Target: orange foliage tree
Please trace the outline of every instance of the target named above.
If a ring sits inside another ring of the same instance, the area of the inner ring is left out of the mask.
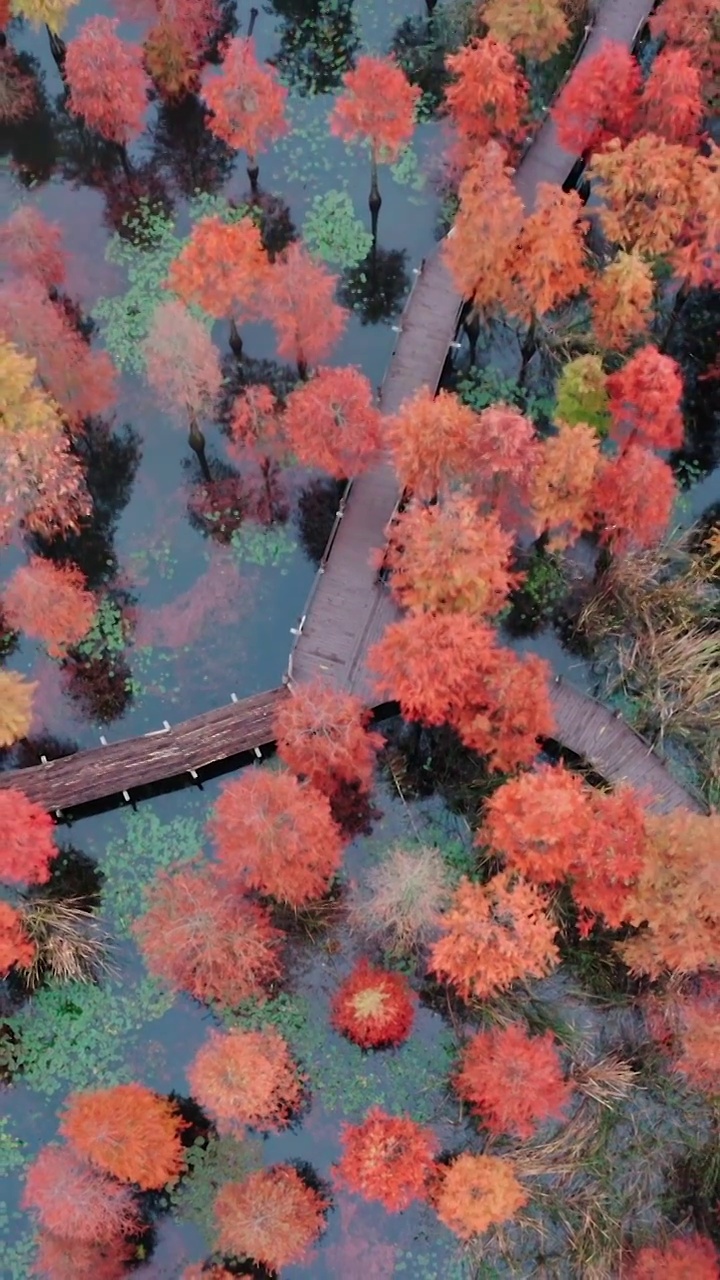
[[[607,377],[612,436],[621,446],[628,440],[636,440],[641,444],[660,449],[677,449],[682,445],[684,432],[683,420],[680,406],[683,392],[682,374],[676,361],[660,352],[653,344],[647,344],[639,349],[618,371]]]
[[[540,445],[532,421],[514,407],[500,403],[488,407],[478,415],[477,432],[475,447],[475,471],[473,475],[473,490],[489,510],[496,510],[512,529],[516,526],[518,506],[527,502],[530,494],[530,481],[540,462]]]
[[[34,884],[45,883],[50,877],[49,863],[56,857],[58,852],[54,839],[54,825],[52,819],[41,806],[27,798],[21,790],[7,788],[0,790],[0,881],[6,881],[16,884],[29,883]]]
[[[650,547],[660,540],[666,531],[678,492],[672,471],[668,464],[637,442],[630,442],[621,454],[607,461],[598,472],[590,497],[591,507],[599,524],[601,541],[609,545],[614,552],[621,553],[631,546],[642,548]]]
[[[97,15],[88,19],[67,46],[65,72],[69,89],[68,107],[75,114],[82,116],[87,126],[98,131],[104,137],[123,146],[142,133],[150,83],[143,67],[141,47],[124,41],[117,36],[118,19]]]
[[[675,1239],[664,1245],[649,1245],[640,1249],[631,1260],[626,1273],[628,1280],[675,1280],[717,1280],[720,1275],[720,1256],[712,1240],[696,1233]]]
[[[6,902],[0,900],[0,978],[5,977],[12,967],[27,968],[32,964],[36,953],[36,948],[26,931],[21,914]]]
[[[251,458],[259,461],[264,473],[269,472],[273,463],[287,460],[290,454],[281,407],[271,388],[263,384],[251,384],[243,388],[234,401],[229,427],[230,439],[228,451],[235,460],[241,463]]]
[[[341,480],[354,476],[371,462],[379,446],[380,416],[373,402],[373,391],[370,382],[360,370],[352,366],[321,368],[307,381],[298,385],[287,398],[284,419],[284,427],[290,444],[301,465],[320,468]]]
[[[332,1000],[331,1021],[336,1030],[363,1048],[378,1048],[402,1043],[410,1034],[415,1012],[415,1000],[407,979],[401,974],[372,967],[366,960],[361,960],[339,987]]]
[[[453,78],[445,93],[445,106],[459,140],[457,159],[464,169],[473,162],[480,148],[493,139],[508,148],[514,147],[520,140],[528,107],[528,84],[520,69],[510,48],[490,35],[482,39],[472,39],[457,52],[446,57],[446,67]]]
[[[544,61],[554,55],[570,36],[570,29],[561,3],[557,0],[492,0],[482,8],[482,20],[492,37],[505,44],[515,53],[531,60]]]
[[[180,1134],[185,1125],[173,1103],[141,1084],[133,1082],[110,1087],[87,1090],[71,1095],[61,1117],[59,1128],[76,1152],[102,1171],[122,1181],[134,1183],[144,1190],[157,1190],[177,1179],[185,1165]]]
[[[231,893],[212,869],[189,865],[159,876],[149,891],[147,910],[136,922],[133,929],[149,972],[168,983],[172,988],[186,991],[201,1001],[216,1000],[230,1008],[247,999],[264,999],[269,986],[282,975],[279,945],[284,935],[272,925],[268,913],[260,906],[239,895]]]
[[[32,719],[33,696],[37,687],[37,682],[28,682],[22,674],[12,671],[0,671],[0,747],[8,747],[28,733]]]
[[[500,873],[481,886],[463,877],[451,901],[450,907],[438,920],[444,934],[431,947],[429,969],[442,980],[451,983],[463,999],[484,999],[508,987],[519,978],[541,977],[552,969],[559,959],[554,939],[558,930],[547,914],[547,899],[536,887],[508,873]]]
[[[361,1124],[344,1124],[341,1129],[342,1156],[339,1163],[332,1168],[335,1181],[352,1192],[368,1199],[380,1201],[389,1212],[404,1211],[414,1200],[425,1198],[427,1181],[433,1171],[437,1142],[431,1130],[404,1116],[389,1116],[378,1106],[370,1108]]]
[[[559,94],[551,110],[561,147],[577,155],[595,152],[613,139],[628,139],[632,134],[637,114],[642,75],[636,59],[624,44],[606,40],[595,55],[582,59]]]
[[[269,265],[258,226],[249,216],[227,223],[215,214],[198,220],[193,226],[189,237],[169,269],[167,285],[188,307],[192,304],[199,306],[216,319],[230,317],[234,339],[238,340],[237,324],[254,318],[260,313],[259,300],[267,280]]]
[[[680,1052],[674,1062],[674,1070],[683,1075],[689,1084],[712,1098],[720,1096],[720,1003],[717,983],[706,981],[697,994],[686,997],[680,1007],[678,1039]]]
[[[705,111],[702,95],[702,78],[687,49],[669,47],[662,50],[655,59],[643,88],[640,112],[643,130],[660,137],[671,143],[697,144],[700,125]]]
[[[324,895],[341,863],[342,843],[339,830],[332,819],[329,801],[321,792],[286,772],[255,768],[246,771],[223,786],[209,824],[209,830],[215,842],[222,873],[233,883],[256,890],[295,907],[299,907]]]
[[[287,90],[281,83],[274,68],[258,61],[252,37],[236,37],[226,41],[220,73],[204,80],[203,85],[204,98],[212,114],[209,128],[232,148],[246,152],[248,173],[253,192],[257,192],[259,171],[257,157],[288,130],[285,114]]]
[[[506,276],[514,244],[522,226],[525,207],[512,182],[512,169],[507,165],[505,154],[498,143],[491,142],[477,149],[459,184],[459,206],[452,232],[442,241],[442,253],[458,289],[472,303],[476,313],[484,313],[497,306],[506,289]]]
[[[336,99],[330,119],[330,132],[349,142],[361,142],[369,147],[371,160],[371,185],[369,203],[372,219],[373,241],[377,236],[377,223],[381,200],[378,181],[378,162],[392,163],[397,160],[403,149],[411,140],[414,128],[414,111],[420,96],[420,89],[409,82],[404,72],[392,57],[376,57],[364,55],[359,57],[355,65],[343,76],[343,91]]]
[[[287,1043],[276,1029],[269,1027],[259,1031],[246,1031],[234,1028],[227,1032],[212,1031],[186,1071],[193,1095],[215,1123],[220,1133],[242,1137],[245,1127],[276,1130],[284,1127],[300,1105],[302,1092],[298,1069],[291,1056]]]
[[[720,33],[717,22],[718,0],[665,0],[650,17],[650,27],[654,37],[663,37],[671,46],[685,49],[690,55],[694,64],[700,71],[708,100],[712,104],[717,91],[717,78],[720,71]]]
[[[590,495],[601,464],[598,435],[592,427],[583,423],[572,425],[559,422],[556,435],[547,437],[542,444],[538,463],[532,475],[530,496],[535,533],[549,535],[548,547],[552,550],[563,549],[575,541],[584,532],[592,528],[594,522],[590,499]]]
[[[188,423],[188,443],[197,455],[205,479],[209,481],[211,477],[205,454],[205,437],[200,425],[202,419],[211,415],[222,384],[222,376],[218,353],[206,328],[178,301],[173,299],[158,306],[154,313],[150,329],[143,345],[147,381],[165,409],[172,417]]]
[[[303,1261],[312,1245],[324,1229],[328,1203],[320,1194],[305,1183],[293,1166],[277,1165],[254,1173],[242,1182],[226,1182],[218,1192],[214,1205],[220,1250],[241,1257],[248,1257],[274,1271]]]
[[[486,1231],[490,1226],[510,1220],[529,1201],[529,1196],[517,1179],[510,1161],[501,1157],[463,1152],[449,1164],[439,1166],[435,1185],[432,1192],[432,1201],[440,1221],[464,1241]]]
[[[576,294],[588,283],[589,277],[585,265],[584,233],[588,224],[580,216],[582,204],[576,191],[564,192],[560,186],[542,182],[537,185],[534,210],[524,219],[511,251],[503,277],[502,303],[508,312],[533,327],[537,320]]]
[[[392,456],[394,465],[401,487],[411,489],[416,498],[429,500],[447,488],[452,481],[467,477],[473,469],[475,440],[479,432],[478,416],[453,393],[442,390],[435,397],[428,387],[423,387],[411,397],[404,401],[398,413],[383,419],[384,441]]]
[[[73,1151],[55,1144],[44,1146],[27,1170],[21,1206],[35,1213],[42,1227],[62,1240],[91,1245],[111,1244],[138,1227],[139,1217],[132,1191],[77,1157]]]
[[[555,1039],[551,1031],[531,1038],[522,1024],[513,1023],[507,1026],[477,1033],[462,1050],[459,1067],[453,1079],[454,1086],[462,1100],[468,1103],[491,1133],[513,1135],[523,1140],[530,1138],[545,1120],[562,1117],[571,1102],[573,1086],[563,1078],[562,1066]]]
[[[599,345],[606,350],[624,352],[632,341],[646,333],[651,319],[654,294],[654,282],[651,266],[635,251],[627,252],[621,251],[592,281],[589,288],[592,311],[592,327]]]
[[[305,377],[308,370],[327,356],[342,336],[347,323],[348,313],[334,301],[337,279],[321,263],[314,261],[300,243],[293,242],[276,258],[268,277],[263,294],[263,315],[272,322],[276,335],[278,353],[282,358],[295,359],[301,376]]]
[[[63,657],[69,648],[83,638],[92,623],[96,610],[95,597],[87,590],[85,579],[80,569],[67,565],[57,565],[38,556],[32,556],[27,564],[16,569],[5,589],[3,596],[3,610],[7,623],[14,629],[25,631],[27,635],[40,640],[51,657]]]
[[[331,796],[339,783],[358,784],[362,790],[369,790],[373,781],[376,756],[384,741],[382,734],[368,729],[370,715],[359,698],[320,679],[293,686],[292,695],[279,705],[274,717],[274,732],[279,756],[292,771],[308,780],[312,786]]]
[[[62,284],[65,278],[66,266],[62,240],[62,229],[58,223],[48,221],[34,205],[22,204],[0,224],[0,260],[20,277],[37,279],[48,289]]]
[[[379,696],[400,701],[403,717],[433,726],[451,724],[468,747],[487,757],[490,768],[510,771],[522,764],[530,764],[537,754],[537,738],[551,736],[554,723],[549,694],[547,665],[533,654],[522,657],[498,645],[497,632],[464,614],[416,613],[388,626],[382,638],[369,650],[368,667],[377,675],[376,690]]]
[[[646,811],[641,799],[630,786],[621,786],[611,793],[589,789],[588,797],[594,820],[591,843],[580,850],[572,869],[571,891],[582,912],[580,923],[581,933],[586,933],[595,917],[601,916],[611,928],[619,927],[631,918],[631,901],[639,877],[644,867],[647,854]]]
[[[489,617],[501,612],[511,589],[521,582],[521,575],[509,571],[514,536],[503,530],[496,514],[479,515],[477,503],[464,493],[451,493],[440,503],[429,507],[415,502],[407,506],[391,525],[384,563],[391,569],[390,587],[399,604],[405,609],[446,613],[463,612],[478,617]]]
[[[630,896],[630,908],[627,917],[640,931],[635,935],[616,945],[620,955],[633,972],[657,978],[666,970],[689,973],[720,965],[720,884],[716,873],[720,854],[720,814],[703,815],[677,810],[661,816],[647,815],[646,824],[649,845],[641,872]]]
[[[95,350],[85,341],[70,322],[62,307],[49,299],[45,285],[38,280],[25,278],[0,285],[0,329],[37,362],[37,376],[40,383],[68,418],[70,424],[74,429],[86,418],[103,413],[113,406],[116,396],[116,374],[111,360],[107,352]]]

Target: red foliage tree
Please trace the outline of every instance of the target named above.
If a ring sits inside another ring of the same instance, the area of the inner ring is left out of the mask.
[[[670,143],[696,144],[705,109],[702,97],[702,78],[687,49],[669,47],[662,50],[653,62],[649,75],[643,87],[640,109],[642,126],[645,131],[663,138]]]
[[[436,1182],[432,1190],[432,1201],[438,1216],[445,1226],[463,1240],[470,1240],[474,1235],[483,1233],[492,1225],[510,1220],[528,1202],[529,1196],[516,1177],[512,1164],[508,1159],[489,1155],[477,1155],[465,1151],[447,1165],[438,1166]]]
[[[331,1020],[336,1030],[363,1048],[376,1048],[400,1044],[409,1036],[414,1018],[415,1002],[412,991],[406,979],[400,974],[375,968],[362,959],[339,987],[333,998]]]
[[[694,65],[700,70],[709,103],[713,102],[717,89],[717,78],[720,71],[720,35],[717,22],[718,0],[664,0],[650,18],[650,27],[654,37],[663,37],[671,46],[685,49],[690,55]]]
[[[65,71],[70,92],[67,106],[73,113],[82,116],[87,126],[98,131],[105,138],[124,146],[142,133],[150,83],[144,69],[141,46],[122,41],[117,35],[118,19],[97,15],[87,20],[67,46]]]
[[[383,420],[385,444],[392,454],[393,462],[401,487],[411,489],[417,498],[429,500],[449,486],[452,481],[465,478],[471,473],[475,460],[475,446],[479,431],[478,416],[454,394],[443,390],[435,397],[428,387],[423,387],[410,398],[404,401],[398,413]]]
[[[642,77],[638,63],[626,45],[606,40],[596,54],[582,59],[561,91],[551,111],[561,146],[576,155],[594,152],[613,138],[628,139],[632,134],[636,118]]]
[[[228,452],[239,463],[251,458],[261,461],[261,465],[267,463],[285,461],[289,455],[289,447],[284,425],[284,418],[278,401],[271,389],[263,384],[252,384],[244,387],[235,400],[229,425],[230,437]]]
[[[24,927],[22,915],[8,903],[0,900],[0,978],[5,977],[12,967],[18,966],[22,968],[30,967],[35,957],[36,949]]]
[[[497,645],[497,632],[462,613],[449,615],[417,613],[389,626],[381,639],[369,650],[368,667],[377,674],[376,689],[381,697],[399,700],[404,718],[432,725],[450,724],[470,748],[487,757],[491,768],[511,771],[520,764],[530,764],[537,754],[537,737],[551,736],[554,724],[548,689],[548,666],[531,654],[523,658]]]
[[[574,542],[584,532],[593,527],[593,515],[590,503],[590,496],[600,464],[599,438],[593,427],[583,423],[570,425],[560,422],[555,435],[546,437],[542,444],[540,458],[531,480],[531,500],[535,533],[549,535],[548,546],[551,551],[562,549]]]
[[[178,301],[172,300],[162,304],[156,309],[148,335],[143,344],[147,380],[165,409],[173,417],[189,424],[188,442],[197,455],[206,481],[212,479],[205,456],[205,438],[200,425],[202,419],[211,415],[222,384],[222,375],[218,352],[206,328]]]
[[[104,413],[114,404],[116,397],[116,372],[107,352],[95,350],[85,341],[73,326],[61,306],[51,301],[43,284],[38,280],[25,278],[0,285],[0,329],[14,342],[37,361],[37,376],[44,388],[69,418],[71,425],[77,425],[85,418]]]
[[[541,977],[554,967],[559,957],[554,941],[557,929],[546,913],[547,900],[536,887],[503,872],[481,886],[463,877],[454,895],[449,908],[439,919],[444,934],[431,948],[430,970],[443,981],[450,982],[464,999],[484,999],[508,987],[518,978]]]
[[[298,907],[323,896],[327,891],[331,879],[341,864],[342,848],[340,833],[333,820],[328,799],[308,784],[301,784],[289,773],[256,768],[248,770],[223,786],[208,827],[215,842],[223,874],[232,882],[273,897],[294,907]]]
[[[634,354],[621,369],[608,377],[609,405],[612,420],[611,435],[621,446],[628,440],[636,440],[641,444],[660,449],[677,449],[683,444],[684,426],[680,407],[683,391],[682,374],[676,361],[660,352],[653,344],[647,344]]]
[[[593,330],[599,345],[607,350],[625,351],[632,340],[646,334],[651,319],[654,288],[652,268],[638,253],[620,251],[609,265],[590,284],[589,293],[591,301]]]
[[[299,243],[293,242],[276,258],[266,284],[262,300],[264,317],[271,321],[275,329],[278,353],[282,358],[295,359],[301,376],[327,356],[341,337],[347,324],[348,313],[334,301],[337,279],[320,263],[314,261]]]
[[[519,142],[528,108],[528,85],[510,48],[491,36],[481,39],[472,39],[457,52],[446,57],[446,67],[454,79],[445,92],[445,106],[459,138],[459,162],[465,167],[474,160],[480,148],[491,140],[495,140],[510,148]]]
[[[258,301],[267,280],[269,265],[259,229],[251,218],[245,217],[233,222],[225,222],[217,215],[198,219],[168,274],[168,286],[187,305],[195,304],[215,318],[231,317],[235,325],[254,318],[259,314]]]
[[[226,1033],[212,1031],[188,1068],[187,1075],[193,1096],[213,1120],[221,1134],[233,1134],[241,1138],[246,1127],[275,1130],[284,1127],[301,1102],[302,1092],[298,1071],[285,1040],[273,1027],[258,1031],[245,1031],[233,1028]]]
[[[580,216],[582,205],[577,191],[566,192],[552,183],[537,183],[535,208],[524,220],[512,250],[504,278],[503,304],[506,310],[532,326],[538,318],[545,315],[578,293],[588,282],[589,278],[585,263],[584,234],[588,224]],[[525,350],[532,349],[528,339]]]
[[[678,491],[674,477],[669,465],[638,443],[631,442],[619,456],[609,460],[599,471],[591,495],[591,506],[601,527],[600,540],[610,545],[614,552],[621,553],[632,545],[641,548],[652,546],[661,539],[667,528]]]
[[[532,421],[514,407],[500,403],[488,407],[479,414],[474,450],[475,466],[473,477],[473,490],[489,510],[495,510],[513,529],[517,522],[517,506],[525,503],[530,495],[531,479],[541,462],[541,448]]]
[[[212,114],[209,124],[210,129],[233,148],[245,151],[253,190],[257,190],[258,169],[257,156],[268,148],[271,143],[286,133],[288,128],[285,113],[287,90],[280,82],[275,69],[258,61],[253,38],[234,37],[226,42],[219,74],[203,81],[204,98]]]
[[[317,678],[294,687],[291,696],[279,706],[274,718],[274,732],[279,756],[293,772],[306,778],[312,786],[331,796],[339,783],[358,784],[362,790],[369,790],[373,781],[376,756],[384,741],[382,734],[367,729],[370,715],[360,699]]]
[[[486,803],[484,824],[477,832],[476,845],[487,846],[503,858],[508,867],[536,883],[549,885],[560,882],[568,876],[581,850],[589,845],[593,823],[588,797],[588,791],[579,775],[564,767],[541,764],[531,771],[510,779],[495,791]]]
[[[530,1138],[545,1120],[561,1117],[569,1105],[573,1091],[572,1085],[564,1080],[561,1062],[553,1034],[549,1031],[540,1036],[530,1037],[522,1024],[514,1023],[507,1026],[477,1033],[464,1047],[453,1083],[460,1097],[468,1103],[491,1133],[513,1135],[524,1140]]]
[[[334,1179],[349,1190],[370,1200],[380,1201],[388,1212],[401,1212],[415,1200],[425,1198],[427,1183],[434,1166],[437,1141],[431,1130],[404,1116],[390,1116],[377,1106],[370,1109],[361,1123],[354,1125],[344,1124],[341,1129],[342,1155],[340,1162],[332,1168]]]
[[[720,1256],[712,1240],[696,1233],[676,1239],[664,1245],[642,1247],[634,1256],[626,1273],[629,1280],[684,1280],[717,1280],[720,1275]]]
[[[180,1134],[185,1125],[173,1103],[143,1085],[134,1082],[106,1088],[86,1090],[70,1096],[58,1127],[77,1153],[102,1171],[122,1181],[136,1184],[143,1190],[156,1190],[177,1179],[185,1165]]]
[[[16,569],[5,589],[3,597],[3,610],[7,623],[14,629],[20,630],[42,642],[50,656],[60,658],[87,633],[96,612],[95,598],[87,589],[84,577],[80,569],[67,565],[57,565],[38,556],[32,556],[27,564]]]
[[[349,366],[338,368],[321,368],[307,381],[297,386],[287,398],[284,423],[289,442],[300,463],[306,466],[317,467],[338,478],[347,478],[355,475],[370,463],[379,446],[380,416],[374,404],[372,386],[366,377],[356,368]]]
[[[137,1228],[139,1216],[132,1191],[105,1174],[99,1172],[68,1149],[55,1144],[44,1146],[27,1170],[21,1206],[34,1212],[45,1230],[62,1239],[89,1245],[108,1245]]]
[[[391,163],[397,160],[404,147],[410,142],[413,133],[415,108],[420,97],[420,89],[411,83],[393,57],[376,57],[364,55],[359,57],[355,65],[343,76],[343,91],[336,99],[330,119],[330,132],[350,142],[361,142],[369,147],[371,159],[371,187],[369,201],[372,218],[373,239],[377,234],[377,219],[381,203],[377,167],[380,162]]]
[[[682,1002],[680,1010],[678,1036],[680,1052],[673,1064],[675,1071],[680,1073],[691,1086],[713,1098],[720,1097],[720,993],[717,983],[706,979],[698,993],[685,998]]]
[[[269,916],[263,908],[240,895],[230,893],[211,868],[184,866],[173,872],[160,875],[148,893],[148,908],[133,926],[148,971],[175,989],[183,990],[203,1001],[216,1000],[230,1008],[249,998],[262,999],[268,986],[282,975],[279,946],[283,933],[271,925]]]
[[[17,53],[11,46],[7,45],[0,49],[0,120],[3,124],[10,125],[26,118],[34,112],[38,104],[38,89],[36,80],[21,68]]]
[[[62,229],[58,223],[48,221],[34,205],[22,204],[0,224],[0,259],[21,277],[34,277],[47,288],[61,285],[65,278],[66,267],[62,239]]]
[[[16,884],[29,883],[33,884],[44,883],[50,878],[49,864],[57,855],[58,851],[54,841],[54,825],[51,818],[40,805],[28,799],[20,789],[9,788],[0,790],[0,880]]]
[[[452,493],[441,502],[432,506],[413,504],[407,506],[391,525],[384,563],[392,572],[390,587],[400,605],[411,610],[448,613],[463,612],[478,617],[489,617],[501,611],[511,589],[521,581],[522,576],[509,571],[514,536],[503,530],[495,513],[479,516],[477,502],[462,493]]]
[[[506,293],[507,275],[514,245],[521,228],[524,214],[523,203],[512,182],[512,171],[499,144],[491,142],[476,151],[471,165],[463,175],[459,185],[459,207],[451,233],[442,241],[442,252],[457,287],[465,298],[469,299],[477,313],[484,314],[498,305]]]
[[[128,1265],[135,1252],[131,1244],[118,1237],[104,1245],[94,1245],[66,1239],[46,1231],[37,1234],[37,1252],[33,1267],[33,1273],[49,1280],[121,1280],[128,1275]]]
[[[273,1270],[304,1261],[311,1246],[324,1229],[327,1201],[316,1191],[307,1185],[292,1166],[277,1165],[254,1173],[242,1182],[228,1182],[220,1188],[215,1201],[219,1246],[222,1251],[241,1257],[248,1257]]]
[[[594,820],[590,844],[579,846],[572,870],[571,894],[584,913],[579,926],[584,933],[595,916],[601,916],[610,927],[617,928],[631,918],[633,896],[638,879],[644,868],[647,854],[646,811],[639,797],[630,786],[622,786],[612,793],[589,790],[588,797]]]

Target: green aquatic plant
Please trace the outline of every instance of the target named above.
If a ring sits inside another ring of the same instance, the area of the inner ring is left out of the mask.
[[[351,197],[346,191],[333,190],[314,197],[303,226],[303,238],[310,252],[331,265],[345,269],[356,267],[365,259],[372,245],[372,237],[355,213]]]
[[[165,823],[146,806],[137,811],[123,816],[123,828],[120,834],[108,842],[103,858],[103,910],[116,927],[126,933],[145,908],[145,891],[154,881],[158,872],[191,860],[203,846],[202,825],[192,817],[177,817]]]
[[[286,528],[278,525],[264,525],[253,522],[246,522],[233,532],[230,539],[230,545],[234,554],[240,562],[259,567],[281,567],[292,558],[297,548],[297,544],[291,537]],[[283,567],[281,571],[284,575],[288,570]]]
[[[216,1236],[214,1205],[218,1189],[229,1182],[240,1182],[263,1166],[262,1143],[256,1139],[220,1136],[212,1133],[199,1137],[185,1150],[186,1174],[181,1180],[168,1186],[165,1195],[166,1204],[175,1218],[195,1225],[203,1234],[207,1248],[214,1248]]]

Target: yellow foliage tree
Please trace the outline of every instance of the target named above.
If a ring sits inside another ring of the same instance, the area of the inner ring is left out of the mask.
[[[79,2],[76,0],[11,0],[11,9],[15,15],[24,18],[36,28],[46,25],[53,34],[59,35],[64,27],[69,9]]]
[[[543,61],[552,56],[570,36],[570,29],[562,7],[558,0],[491,0],[482,11],[482,18],[492,36],[510,47],[514,53],[534,60]]]
[[[600,346],[606,350],[625,352],[632,340],[647,332],[651,315],[654,292],[654,284],[651,268],[638,253],[620,251],[617,256],[592,283],[589,290],[592,307],[592,320],[595,336]]]
[[[21,673],[0,671],[0,747],[8,747],[28,733],[32,717],[32,703],[37,684],[26,680]]]

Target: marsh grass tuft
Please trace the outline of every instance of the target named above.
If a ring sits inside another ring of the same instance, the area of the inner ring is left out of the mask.
[[[112,966],[108,958],[109,938],[101,929],[94,914],[88,910],[81,899],[62,899],[39,895],[25,898],[21,908],[24,927],[36,950],[35,958],[29,967],[20,971],[25,985],[30,990],[37,988],[46,975],[62,982],[94,983],[104,973],[112,972]]]

